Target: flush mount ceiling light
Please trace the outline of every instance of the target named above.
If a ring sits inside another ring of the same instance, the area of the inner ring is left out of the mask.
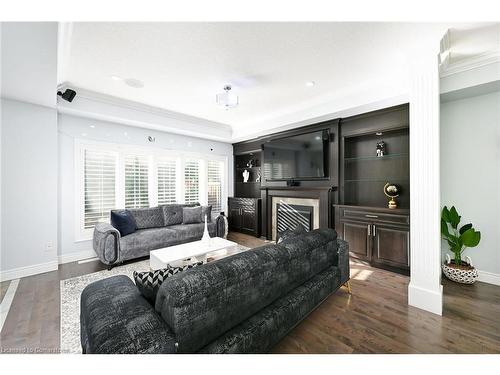
[[[315,86],[316,82],[315,84],[315,81],[309,81],[304,84],[308,87],[312,87]]]
[[[239,103],[239,99],[237,95],[231,92],[232,87],[230,86],[232,85],[225,85],[223,89],[224,89],[224,92],[216,95],[216,103],[219,105],[223,106],[225,110],[236,107]]]

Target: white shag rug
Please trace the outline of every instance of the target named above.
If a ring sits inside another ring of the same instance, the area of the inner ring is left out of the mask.
[[[125,275],[129,277],[133,280],[133,272],[149,271],[149,259],[148,259],[137,262],[118,266],[109,271],[105,270],[60,281],[61,320],[60,325],[60,345],[61,353],[72,353],[77,354],[82,352],[80,338],[80,296],[84,288],[89,284],[95,281],[118,275]],[[244,251],[249,249],[238,244],[238,251]]]

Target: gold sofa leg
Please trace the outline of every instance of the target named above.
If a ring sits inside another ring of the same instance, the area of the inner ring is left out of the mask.
[[[349,294],[352,294],[352,291],[350,281],[348,281],[342,285],[345,287],[346,287]]]

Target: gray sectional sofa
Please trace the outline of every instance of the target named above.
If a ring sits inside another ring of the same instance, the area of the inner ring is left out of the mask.
[[[349,280],[348,243],[337,239],[337,233],[331,229],[318,229],[313,231],[286,239],[279,244],[270,244],[212,262],[184,271],[166,279],[160,287],[154,305],[147,301],[128,276],[115,276],[92,283],[85,288],[81,296],[81,342],[83,353],[266,353],[326,298]]]
[[[204,231],[204,223],[183,224],[183,208],[194,205],[171,204],[148,208],[129,209],[138,227],[135,232],[122,237],[119,231],[110,224],[106,223],[98,223],[95,227],[93,237],[93,248],[100,260],[110,268],[127,260],[148,256],[150,251],[161,248],[188,242],[196,241],[201,239]],[[216,236],[223,237],[225,233],[224,221],[212,219],[207,225],[210,237]]]

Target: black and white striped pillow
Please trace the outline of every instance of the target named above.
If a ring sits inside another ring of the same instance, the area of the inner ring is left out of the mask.
[[[151,271],[140,272],[134,271],[133,276],[135,283],[139,290],[142,295],[154,304],[156,297],[159,288],[165,279],[183,271],[203,264],[203,261],[194,263],[179,267],[172,267],[168,266],[167,268]]]

